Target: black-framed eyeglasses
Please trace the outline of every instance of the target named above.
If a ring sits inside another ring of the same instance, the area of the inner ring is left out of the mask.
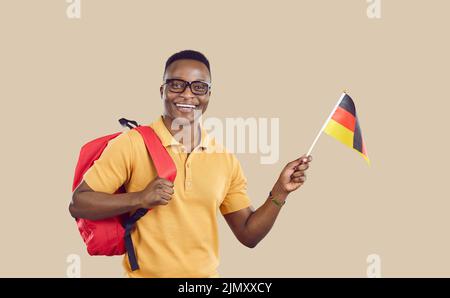
[[[176,93],[183,93],[188,86],[193,94],[198,95],[206,95],[209,91],[211,87],[211,83],[206,82],[202,81],[194,81],[190,82],[180,79],[166,79],[163,84],[168,86],[169,91]]]

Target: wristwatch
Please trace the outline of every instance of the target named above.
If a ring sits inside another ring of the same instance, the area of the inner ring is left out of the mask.
[[[279,201],[274,198],[273,199],[273,195],[271,191],[270,190],[269,197],[274,204],[281,208],[286,202],[285,200],[282,202]]]

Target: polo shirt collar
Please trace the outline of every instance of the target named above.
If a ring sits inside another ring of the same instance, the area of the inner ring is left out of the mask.
[[[154,130],[159,137],[164,147],[173,146],[182,146],[182,144],[175,139],[165,125],[163,120],[163,116],[162,115],[159,117],[152,123],[150,125]],[[199,147],[205,150],[208,148],[209,142],[209,136],[206,131],[201,122],[200,123],[201,135],[201,139]]]

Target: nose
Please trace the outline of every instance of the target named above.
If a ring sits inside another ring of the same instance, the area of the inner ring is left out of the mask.
[[[183,92],[179,94],[182,96],[185,97],[194,97],[196,96],[192,93],[191,86],[192,85],[187,85]]]

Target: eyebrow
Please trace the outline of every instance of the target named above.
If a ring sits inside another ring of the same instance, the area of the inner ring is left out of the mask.
[[[205,82],[207,83],[211,83],[209,80],[205,79],[197,79],[191,82],[198,81]],[[176,79],[186,81],[185,79],[178,77],[171,77],[166,79]]]

